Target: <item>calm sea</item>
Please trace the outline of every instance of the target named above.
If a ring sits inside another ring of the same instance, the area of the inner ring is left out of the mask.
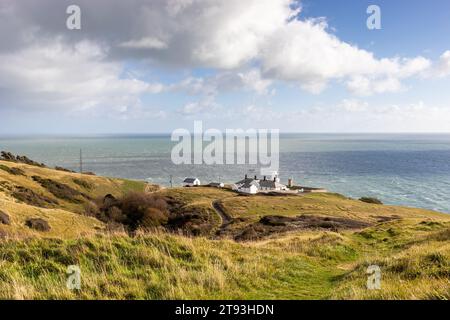
[[[374,196],[381,199],[386,203],[426,208],[450,213],[450,134],[284,134],[280,140],[280,175],[283,182],[292,176],[297,184],[321,187],[353,197]],[[250,166],[224,165],[217,166],[195,165],[173,165],[170,155],[173,144],[168,135],[157,135],[135,136],[54,137],[0,137],[0,149],[23,155],[52,166],[58,165],[74,170],[79,168],[79,150],[83,149],[84,171],[95,171],[98,175],[146,180],[168,186],[171,174],[176,186],[187,176],[196,176],[203,182],[217,181],[234,182],[242,178]]]

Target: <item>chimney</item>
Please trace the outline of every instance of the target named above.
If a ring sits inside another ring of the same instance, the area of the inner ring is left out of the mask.
[[[274,177],[273,181],[276,182],[277,182],[277,177]]]
[[[288,187],[293,187],[293,178],[289,178],[288,181]]]
[[[245,179],[249,178],[248,177],[247,173],[246,175],[245,173]]]
[[[255,174],[254,179],[255,180],[257,180],[257,176]]]
[[[264,176],[264,181],[266,181],[266,176]]]

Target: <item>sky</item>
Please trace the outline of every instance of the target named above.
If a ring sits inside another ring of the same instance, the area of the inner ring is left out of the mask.
[[[39,0],[1,0],[0,5],[0,135],[34,134],[155,133],[169,133],[178,128],[192,129],[194,121],[202,119],[204,128],[231,129],[278,129],[287,132],[450,132],[450,2],[446,0],[423,1],[415,0],[348,0],[344,1],[322,0],[129,0]],[[371,4],[380,7],[381,29],[370,30],[367,26],[367,9]],[[81,29],[69,30],[66,23],[71,14],[66,13],[67,7],[74,4],[79,6]]]

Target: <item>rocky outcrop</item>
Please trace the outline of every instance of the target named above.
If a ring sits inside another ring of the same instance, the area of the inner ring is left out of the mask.
[[[16,156],[10,152],[2,151],[0,154],[0,160],[8,161],[30,165],[41,167],[46,167],[43,163],[39,163],[30,159],[27,157],[18,155]]]

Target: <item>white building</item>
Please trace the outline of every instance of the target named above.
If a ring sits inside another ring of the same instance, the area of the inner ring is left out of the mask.
[[[245,184],[240,187],[239,187],[237,191],[241,193],[252,194],[257,194],[259,190],[258,184],[256,183],[248,183],[250,184]]]
[[[265,176],[261,180],[256,177],[250,178],[246,175],[244,179],[234,184],[232,189],[239,192],[250,194],[255,194],[259,192],[282,191],[287,189],[286,185],[281,184],[277,174],[274,174],[270,180]]]
[[[187,178],[183,181],[183,185],[186,187],[188,187],[199,186],[201,184],[199,179],[197,178]]]
[[[224,188],[225,184],[224,186],[224,183],[220,182],[212,182],[207,186],[211,187],[220,188]]]

